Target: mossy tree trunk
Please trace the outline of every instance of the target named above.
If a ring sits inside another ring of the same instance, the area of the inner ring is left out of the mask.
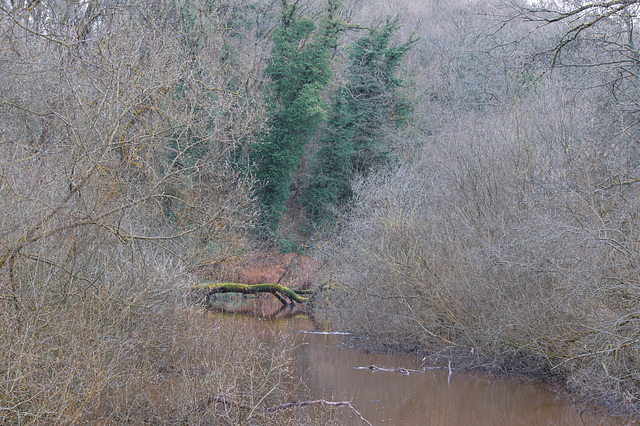
[[[276,298],[285,305],[291,305],[295,303],[306,303],[311,298],[302,295],[308,294],[312,294],[314,290],[293,290],[283,285],[271,283],[252,285],[237,283],[204,283],[196,286],[196,288],[208,290],[207,297],[208,302],[212,294],[221,293],[231,293],[250,294],[269,293],[273,294]]]

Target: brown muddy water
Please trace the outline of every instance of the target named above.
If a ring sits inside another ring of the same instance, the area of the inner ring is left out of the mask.
[[[591,408],[576,407],[547,387],[525,384],[515,379],[495,378],[484,373],[455,372],[455,364],[452,371],[423,369],[422,359],[410,356],[365,353],[349,345],[349,338],[344,336],[310,334],[305,332],[316,331],[314,324],[306,314],[289,311],[262,299],[243,298],[241,302],[223,312],[211,311],[210,315],[214,321],[222,323],[229,321],[240,322],[254,331],[258,339],[275,342],[277,334],[288,336],[287,340],[295,347],[294,354],[297,364],[297,373],[307,390],[299,396],[300,400],[348,401],[373,425],[564,425],[615,425],[638,424],[624,418],[612,417]],[[365,425],[354,415],[346,417],[348,425]],[[415,372],[385,371],[397,369],[415,370]],[[376,366],[373,370],[363,367]]]

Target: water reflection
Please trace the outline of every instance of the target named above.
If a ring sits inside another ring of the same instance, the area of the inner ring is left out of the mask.
[[[299,398],[338,401],[348,400],[371,424],[410,425],[606,425],[629,424],[625,419],[608,417],[589,411],[581,414],[575,407],[558,399],[555,393],[535,386],[525,385],[515,380],[495,379],[487,375],[450,373],[445,370],[426,370],[419,374],[408,375],[398,372],[363,369],[356,368],[376,365],[391,369],[422,370],[420,360],[415,357],[379,354],[367,354],[347,346],[348,338],[341,336],[305,334],[295,331],[313,331],[314,326],[307,316],[294,311],[281,311],[280,306],[257,298],[246,302],[259,316],[252,319],[236,316],[225,316],[226,321],[241,320],[264,338],[271,336],[277,331],[289,333],[297,344],[296,354],[298,373],[307,389]],[[347,424],[358,425],[364,424],[354,416],[347,419]]]
[[[278,319],[289,318],[302,313],[305,313],[307,309],[305,305],[298,304],[292,305],[284,305],[269,295],[264,295],[260,296],[250,295],[220,294],[215,294],[210,297],[210,306],[212,310],[224,313],[241,314],[262,318]]]

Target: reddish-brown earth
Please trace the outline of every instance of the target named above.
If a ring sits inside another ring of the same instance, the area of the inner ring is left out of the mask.
[[[234,282],[252,285],[266,283],[277,283],[280,279],[280,284],[292,288],[308,289],[318,284],[313,282],[313,275],[318,263],[313,258],[293,253],[280,253],[257,250],[249,253],[241,259],[235,259],[206,266],[200,272],[203,279],[208,281],[225,282]]]

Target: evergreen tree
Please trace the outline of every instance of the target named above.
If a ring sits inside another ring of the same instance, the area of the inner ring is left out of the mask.
[[[321,140],[313,158],[309,185],[305,190],[302,199],[302,203],[314,222],[320,223],[331,221],[337,205],[351,197],[350,179],[353,169],[354,142],[356,130],[354,111],[350,108],[347,90],[343,87],[337,95],[331,110],[325,135]]]
[[[318,125],[326,116],[321,93],[332,77],[330,66],[331,49],[336,47],[337,39],[345,26],[336,18],[338,1],[330,0],[327,15],[322,21],[318,31],[313,20],[305,17],[298,18],[297,1],[290,5],[287,0],[282,0],[282,14],[281,23],[274,36],[274,46],[265,72],[271,81],[268,96],[268,128],[254,152],[254,158],[257,164],[256,177],[260,184],[258,192],[261,208],[263,230],[275,231],[289,196],[289,187],[304,151],[305,146],[316,131]]]
[[[357,40],[351,48],[346,86],[338,90],[329,118],[325,136],[319,141],[320,145],[313,160],[309,186],[303,196],[303,204],[314,222],[326,222],[332,219],[337,206],[351,198],[351,179],[356,173],[365,174],[375,166],[384,162],[388,156],[384,138],[386,128],[390,125],[398,125],[403,122],[410,108],[408,103],[399,97],[396,89],[402,85],[402,81],[396,74],[403,58],[417,40],[412,36],[404,44],[392,45],[391,41],[398,28],[398,19],[388,19],[383,27],[373,29],[364,37]]]

